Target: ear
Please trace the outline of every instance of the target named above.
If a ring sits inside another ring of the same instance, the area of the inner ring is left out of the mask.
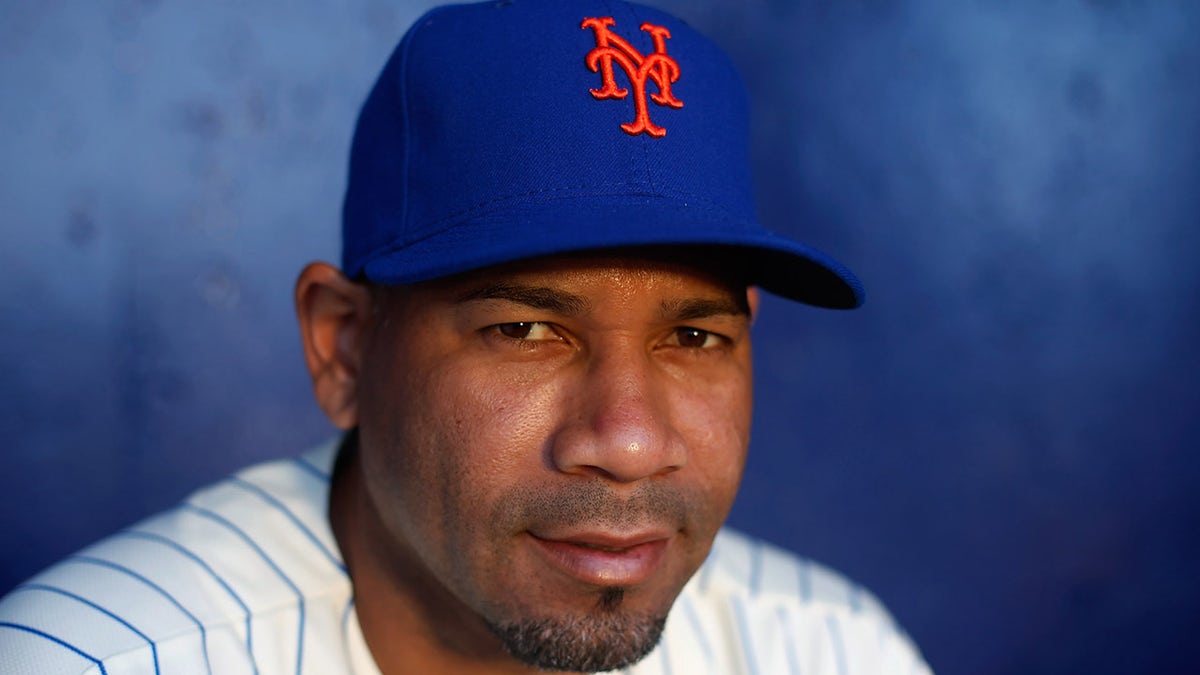
[[[310,373],[317,402],[333,424],[342,429],[349,429],[358,424],[357,389],[365,332],[369,324],[372,308],[370,293],[366,286],[353,282],[330,264],[310,263],[301,273],[295,287],[295,303],[307,366]]]
[[[757,286],[749,286],[746,292],[747,302],[750,312],[751,324],[757,318],[760,300],[760,292]]]

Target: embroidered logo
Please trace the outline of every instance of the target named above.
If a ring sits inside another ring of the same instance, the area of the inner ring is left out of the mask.
[[[613,65],[617,65],[625,72],[633,89],[633,100],[635,108],[635,118],[633,122],[620,125],[630,136],[645,133],[659,138],[666,134],[666,129],[650,121],[646,90],[647,81],[652,81],[659,91],[649,98],[659,105],[680,108],[684,105],[671,91],[671,84],[679,79],[680,66],[666,51],[666,40],[671,37],[668,29],[645,22],[639,27],[653,38],[654,52],[644,56],[628,42],[609,29],[615,22],[612,17],[584,18],[580,28],[594,30],[597,46],[586,55],[586,64],[590,70],[601,74],[602,86],[598,89],[590,89],[592,96],[598,100],[627,98],[628,89],[617,87]]]

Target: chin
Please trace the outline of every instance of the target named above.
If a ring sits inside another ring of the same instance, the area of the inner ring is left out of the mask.
[[[627,590],[618,586],[602,589],[591,610],[581,612],[538,615],[534,613],[515,619],[488,623],[489,628],[512,657],[523,663],[544,670],[582,672],[600,672],[620,669],[638,662],[651,652],[659,642],[666,620],[666,612],[648,612],[627,607]]]

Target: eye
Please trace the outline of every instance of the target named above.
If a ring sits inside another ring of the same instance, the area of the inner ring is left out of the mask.
[[[724,343],[724,338],[714,333],[701,329],[690,327],[680,327],[675,329],[673,336],[674,341],[681,347],[692,349],[701,349],[718,347]]]
[[[541,322],[513,322],[498,324],[492,327],[503,336],[514,340],[531,341],[556,340],[561,339],[549,324]]]

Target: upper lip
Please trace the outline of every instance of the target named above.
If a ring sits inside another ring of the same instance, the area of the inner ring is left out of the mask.
[[[601,531],[591,531],[543,534],[529,532],[536,538],[546,541],[615,550],[623,550],[660,540],[668,539],[672,533],[666,529],[654,529],[628,533],[616,533]]]

